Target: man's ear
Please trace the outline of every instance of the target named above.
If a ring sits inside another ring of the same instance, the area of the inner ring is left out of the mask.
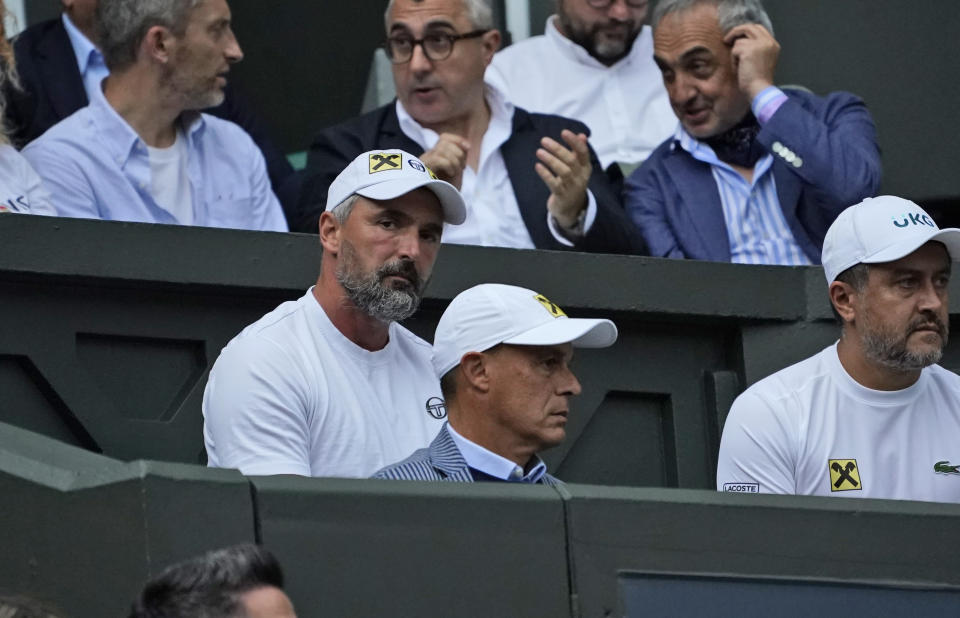
[[[489,362],[490,357],[480,352],[469,352],[463,356],[458,369],[461,373],[460,377],[464,385],[484,393],[488,392],[490,388]]]
[[[334,215],[330,211],[326,211],[321,214],[319,221],[319,235],[321,243],[325,252],[335,257],[339,253],[340,245],[340,235],[341,225]]]
[[[488,66],[492,60],[494,54],[500,49],[502,37],[498,30],[492,30],[484,34],[482,39],[483,45],[484,65]]]
[[[845,324],[849,324],[855,321],[858,294],[854,287],[850,284],[839,281],[835,281],[830,285],[829,292],[830,300],[837,312],[843,320]]]
[[[156,61],[164,64],[168,63],[172,55],[172,45],[174,42],[174,38],[170,30],[163,26],[156,25],[148,29],[141,44],[141,52],[145,54]]]

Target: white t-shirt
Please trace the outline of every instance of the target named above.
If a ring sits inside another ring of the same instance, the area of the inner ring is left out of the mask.
[[[925,368],[916,384],[899,391],[874,391],[859,384],[842,368],[835,344],[812,357],[776,373],[754,384],[736,399],[726,422],[721,442],[717,478],[717,490],[743,492],[960,502],[960,377],[936,365]]]
[[[151,171],[151,194],[159,206],[174,216],[177,222],[182,225],[194,225],[194,213],[190,181],[188,173],[188,162],[189,152],[187,146],[187,140],[182,130],[178,128],[174,144],[167,148],[156,148],[147,146]]]
[[[224,349],[211,371],[203,402],[205,444],[210,467],[236,468],[248,475],[292,474],[313,476],[366,478],[384,466],[404,459],[418,449],[428,446],[443,424],[437,403],[442,395],[430,361],[431,345],[395,323],[389,327],[389,343],[381,351],[369,352],[350,341],[332,324],[310,290],[299,300],[286,302],[241,332]]]
[[[503,91],[509,100],[518,106],[533,112],[556,114],[581,121],[591,129],[590,141],[605,169],[615,162],[638,164],[645,160],[656,147],[671,136],[679,123],[670,106],[660,71],[653,60],[653,38],[650,26],[644,26],[626,57],[609,67],[592,57],[584,48],[560,34],[552,16],[547,22],[544,34],[511,45],[496,54],[486,73],[486,79]]]
[[[51,202],[50,195],[44,187],[40,178],[27,161],[16,149],[9,145],[0,145],[0,213],[10,212],[15,213],[49,215],[56,215],[57,213]]]

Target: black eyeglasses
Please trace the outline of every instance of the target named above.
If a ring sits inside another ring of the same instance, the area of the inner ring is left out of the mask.
[[[607,9],[615,0],[587,0],[587,4],[592,7],[598,9]],[[649,4],[649,0],[625,0],[627,6],[634,8],[644,8]]]
[[[460,40],[480,37],[487,33],[489,29],[481,29],[462,34],[451,34],[439,32],[426,34],[422,39],[416,39],[408,35],[397,35],[388,38],[384,44],[388,58],[395,64],[402,64],[410,61],[415,47],[421,45],[424,53],[430,61],[439,61],[448,58],[451,54],[455,43]]]

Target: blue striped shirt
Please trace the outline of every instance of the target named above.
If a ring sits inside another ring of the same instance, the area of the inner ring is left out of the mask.
[[[796,241],[788,225],[779,202],[774,176],[772,172],[773,156],[768,154],[761,158],[754,166],[752,183],[748,181],[729,165],[719,160],[711,147],[688,134],[681,126],[675,136],[681,147],[697,160],[709,164],[718,189],[723,211],[731,253],[731,261],[735,263],[789,265],[808,265],[813,264]],[[771,92],[765,91],[754,100],[754,112],[771,101]]]

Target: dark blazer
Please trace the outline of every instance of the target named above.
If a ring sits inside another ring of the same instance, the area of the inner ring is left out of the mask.
[[[366,114],[320,132],[311,146],[296,221],[291,223],[291,231],[317,233],[319,218],[325,208],[328,188],[339,173],[358,155],[373,149],[401,149],[416,155],[422,154],[423,149],[401,131],[394,102]],[[558,116],[529,113],[517,107],[514,114],[512,136],[502,145],[501,150],[523,219],[537,249],[567,250],[572,249],[557,241],[550,232],[547,223],[546,202],[551,192],[535,172],[536,154],[542,137],[549,136],[563,143],[559,135],[563,129],[589,134],[586,126],[576,121]],[[643,253],[643,244],[623,211],[616,191],[602,169],[595,154],[591,149],[593,172],[588,185],[598,205],[597,217],[590,231],[573,249],[581,251],[617,253]]]
[[[387,466],[374,474],[371,478],[395,480],[475,482],[470,469],[444,424],[436,437],[427,448],[419,449],[403,461]],[[564,485],[562,481],[548,474],[544,474],[538,483],[550,486]]]
[[[813,263],[819,264],[823,240],[827,229],[842,210],[877,193],[881,178],[881,163],[873,121],[862,100],[848,93],[838,92],[822,97],[789,89],[787,100],[761,129],[757,139],[774,157],[772,170],[782,211],[795,239]],[[673,137],[656,149],[642,166],[626,179],[625,208],[644,237],[653,256],[730,262],[731,252],[719,191],[709,165],[693,158]]]
[[[60,18],[37,23],[19,34],[13,42],[18,71],[23,89],[18,91],[7,85],[4,92],[7,103],[5,115],[13,143],[20,148],[38,137],[52,126],[89,103],[68,34]],[[283,153],[275,146],[262,120],[253,111],[249,104],[228,85],[224,103],[205,112],[238,124],[251,136],[264,155],[272,185],[282,204],[294,205],[299,190],[299,180]]]

